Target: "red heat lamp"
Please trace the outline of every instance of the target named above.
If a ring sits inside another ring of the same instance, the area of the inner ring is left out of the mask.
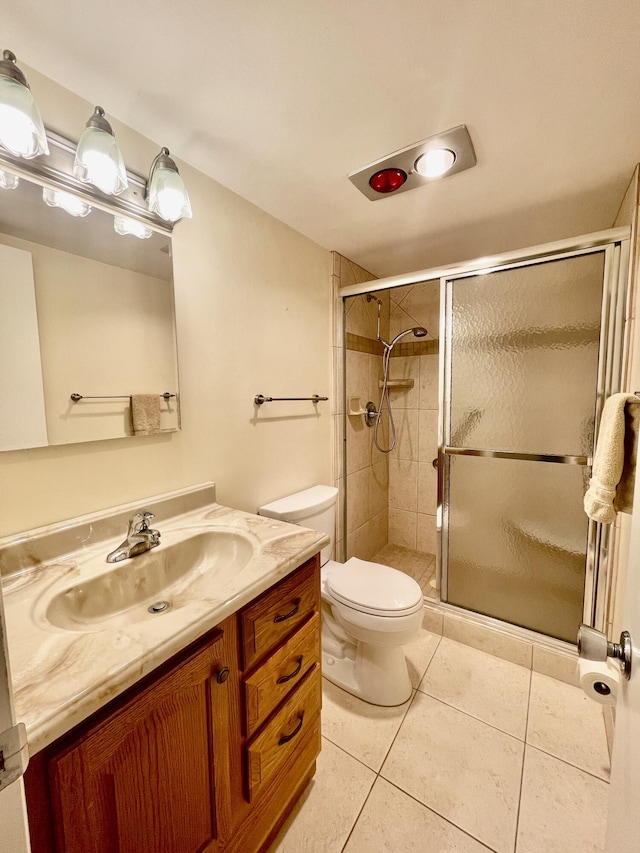
[[[392,193],[400,188],[407,181],[407,173],[401,169],[395,168],[386,168],[375,173],[369,180],[369,186],[376,192],[384,194]]]

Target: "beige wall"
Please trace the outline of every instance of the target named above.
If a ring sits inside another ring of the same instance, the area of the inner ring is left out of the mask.
[[[182,433],[0,453],[0,536],[207,480],[217,483],[219,502],[252,512],[262,503],[316,483],[328,482],[331,475],[331,404],[273,403],[256,410],[252,401],[256,393],[278,396],[330,395],[331,374],[331,320],[330,253],[210,179],[178,160],[193,206],[193,219],[177,224],[173,237],[176,314],[182,412]],[[25,70],[48,127],[77,140],[94,107],[30,69]],[[145,175],[163,140],[152,142],[112,120],[128,168]]]

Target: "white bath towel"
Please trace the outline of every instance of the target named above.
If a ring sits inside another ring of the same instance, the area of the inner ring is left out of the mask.
[[[608,398],[604,406],[597,440],[590,484],[584,498],[584,509],[589,518],[602,523],[612,523],[618,511],[632,512],[638,433],[640,422],[640,398],[632,394],[618,393]]]

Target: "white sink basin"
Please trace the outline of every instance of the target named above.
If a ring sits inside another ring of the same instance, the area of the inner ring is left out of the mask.
[[[52,626],[73,631],[93,631],[117,624],[126,625],[145,619],[156,619],[179,603],[179,597],[192,583],[205,575],[235,574],[248,564],[254,554],[254,545],[248,538],[234,531],[222,530],[199,531],[172,544],[165,545],[118,563],[108,570],[87,578],[55,594],[46,606],[45,618]],[[165,605],[156,613],[150,612],[149,607],[161,604]]]

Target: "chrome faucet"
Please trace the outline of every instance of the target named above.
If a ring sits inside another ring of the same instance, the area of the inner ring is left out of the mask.
[[[126,539],[119,547],[107,555],[106,562],[112,563],[127,559],[154,548],[160,544],[160,531],[149,528],[148,523],[155,515],[147,510],[139,510],[131,516]]]

